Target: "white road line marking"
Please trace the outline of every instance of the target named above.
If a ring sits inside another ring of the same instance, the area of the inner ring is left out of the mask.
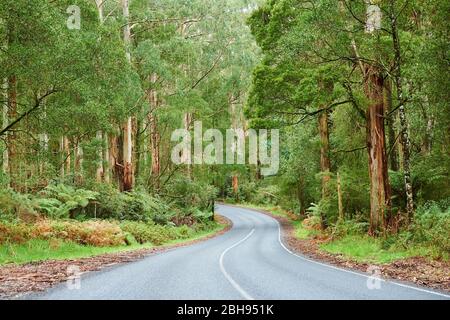
[[[229,275],[225,269],[223,262],[225,254],[229,251],[235,247],[239,245],[251,237],[255,230],[256,229],[252,229],[250,233],[244,238],[233,245],[224,250],[220,257],[219,262],[221,271],[224,275],[225,277],[236,290],[247,300],[254,300],[254,298],[249,295],[243,288],[239,286],[233,278]]]
[[[281,239],[281,226],[277,219],[272,218],[277,222],[279,231],[279,235],[278,240],[281,245],[286,251],[295,256],[305,261],[320,265],[326,267],[339,271],[348,273],[367,278],[371,278],[371,276],[349,270],[344,269],[323,263],[318,262],[299,255],[293,252],[288,248],[284,244]],[[445,294],[432,291],[399,283],[380,278],[381,281],[392,284],[402,287],[411,289],[423,292],[440,296],[450,298],[450,295]]]

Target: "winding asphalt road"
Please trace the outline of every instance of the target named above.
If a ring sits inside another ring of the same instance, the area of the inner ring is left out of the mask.
[[[282,244],[279,224],[275,219],[251,210],[222,205],[218,205],[217,212],[233,221],[233,228],[228,232],[218,237],[186,247],[175,248],[166,252],[152,255],[140,261],[112,267],[102,271],[84,274],[81,278],[81,289],[69,290],[64,283],[42,294],[35,294],[25,297],[29,299],[184,299],[188,300],[199,299],[450,299],[450,295],[444,293],[417,287],[411,284],[387,281],[380,281],[378,285],[370,275],[342,269],[313,261],[293,253]]]

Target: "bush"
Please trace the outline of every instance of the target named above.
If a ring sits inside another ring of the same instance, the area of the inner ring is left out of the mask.
[[[251,202],[260,205],[266,205],[273,204],[273,205],[277,204],[277,200],[279,192],[279,188],[273,185],[269,185],[269,186],[257,188],[254,193],[252,197],[248,200]]]
[[[0,219],[9,221],[14,220],[20,218],[26,219],[28,217],[35,217],[37,214],[33,207],[32,201],[28,195],[17,193],[10,189],[0,190]]]
[[[57,239],[69,241],[84,245],[90,245],[100,247],[122,245],[126,243],[126,235],[120,228],[118,224],[105,221],[88,221],[84,222],[72,221],[64,221],[42,220],[34,224],[30,225],[22,223],[0,223],[0,243],[23,243],[32,239],[39,239],[46,240]]]
[[[411,238],[415,241],[428,243],[439,250],[443,254],[448,254],[450,251],[450,208],[448,205],[448,201],[447,201],[441,205],[435,202],[429,202],[417,209],[414,224],[412,230],[413,234]]]
[[[174,215],[170,207],[159,198],[153,197],[145,192],[139,190],[127,193],[120,192],[112,186],[106,185],[99,185],[97,188],[98,193],[96,202],[90,204],[86,211],[90,217],[94,217],[98,218],[149,222],[152,221],[161,224],[167,224]]]
[[[36,233],[37,231],[36,238],[54,238],[71,241],[83,245],[90,245],[100,247],[122,245],[126,243],[125,233],[123,233],[118,224],[105,221],[91,221],[81,222],[67,221],[59,222],[52,221],[49,226],[47,221],[42,222],[37,224]],[[45,235],[45,233],[38,234],[42,230],[47,230],[50,226],[50,234]]]
[[[369,227],[369,223],[363,221],[355,220],[347,220],[343,221],[338,221],[335,226],[334,233],[334,237],[339,238],[344,237],[350,235],[362,235],[367,234]]]
[[[51,218],[63,218],[74,217],[78,214],[82,213],[84,208],[86,208],[90,202],[96,200],[98,193],[96,192],[83,189],[76,189],[72,187],[60,184],[58,185],[51,185],[47,187],[40,193],[40,197],[37,197],[34,201],[37,210],[42,213]]]
[[[172,219],[173,214],[169,206],[158,198],[153,197],[146,193],[138,191],[133,191],[133,192],[126,194],[125,203],[125,209],[122,214],[120,218],[122,220],[145,221],[145,222],[152,221],[156,223],[163,224],[167,224],[171,217]]]
[[[188,210],[193,207],[197,208],[202,211],[207,211],[211,210],[211,206],[214,200],[216,199],[218,192],[217,188],[208,184],[193,181],[189,179],[182,178],[178,178],[173,180],[169,186],[167,186],[167,190],[170,190],[173,200],[174,205],[181,209],[185,208]]]
[[[20,244],[25,242],[29,240],[32,236],[32,231],[30,227],[24,224],[13,223],[9,222],[0,222],[0,244],[9,243],[16,243]]]
[[[143,244],[148,242],[155,245],[160,245],[176,238],[176,233],[170,227],[152,224],[148,223],[146,224],[138,222],[132,221],[126,221],[121,223],[121,229],[126,232],[132,235],[138,243]]]

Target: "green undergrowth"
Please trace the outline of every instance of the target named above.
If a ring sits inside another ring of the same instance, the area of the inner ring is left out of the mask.
[[[103,246],[87,245],[78,243],[73,240],[69,240],[54,238],[37,238],[29,239],[23,242],[16,243],[7,241],[0,245],[0,266],[11,263],[18,264],[49,260],[61,260],[85,258],[103,254],[115,253],[155,247],[161,246],[174,245],[186,242],[198,240],[212,235],[224,229],[226,225],[216,222],[208,223],[210,224],[194,227],[189,227],[185,226],[174,228],[170,231],[166,228],[159,227],[156,236],[152,233],[155,231],[154,225],[146,231],[150,234],[148,239],[141,238],[138,242],[131,233],[127,235],[127,242],[121,245],[107,246]],[[145,224],[141,231],[145,233]],[[153,240],[158,238],[158,241]],[[153,241],[146,241],[152,239]]]

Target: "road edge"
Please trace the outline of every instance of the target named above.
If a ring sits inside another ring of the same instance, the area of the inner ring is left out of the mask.
[[[217,204],[250,210],[269,216],[278,222],[280,229],[280,243],[286,250],[295,255],[299,255],[299,258],[305,259],[315,263],[321,264],[333,268],[340,269],[341,271],[354,273],[368,277],[367,272],[368,268],[375,266],[381,269],[383,280],[402,286],[410,287],[417,290],[430,292],[448,298],[450,297],[450,288],[445,285],[438,285],[431,286],[414,282],[412,279],[408,279],[393,277],[390,274],[384,273],[382,269],[383,265],[374,263],[361,263],[317,249],[313,251],[305,252],[298,249],[298,247],[292,244],[302,242],[302,239],[297,238],[294,234],[295,230],[290,219],[286,217],[282,217],[274,214],[269,211],[263,209],[237,204],[230,204],[221,202]]]

